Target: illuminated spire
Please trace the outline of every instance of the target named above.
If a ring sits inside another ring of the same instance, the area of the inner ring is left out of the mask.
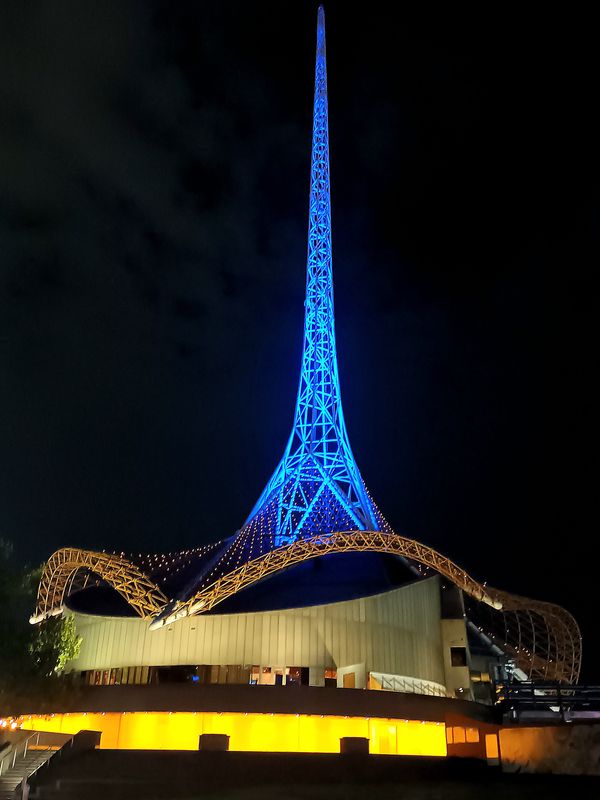
[[[303,352],[299,386],[293,428],[284,456],[247,520],[240,534],[260,537],[260,550],[289,543],[300,537],[339,530],[387,530],[387,525],[368,496],[351,450],[343,416],[336,353],[333,292],[326,54],[325,17],[322,5],[318,11],[317,39],[309,212],[307,274]]]

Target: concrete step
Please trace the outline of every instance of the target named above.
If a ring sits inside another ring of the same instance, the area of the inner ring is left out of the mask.
[[[15,765],[4,772],[0,778],[0,800],[5,800],[5,797],[12,797],[14,790],[21,782],[24,775],[30,775],[37,769],[44,765],[52,756],[57,751],[53,750],[46,751],[34,750],[23,757],[17,758]]]

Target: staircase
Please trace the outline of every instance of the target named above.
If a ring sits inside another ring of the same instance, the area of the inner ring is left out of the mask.
[[[10,800],[15,797],[14,791],[22,781],[23,776],[30,776],[49,760],[57,750],[57,746],[47,746],[41,747],[28,748],[14,759],[14,764],[10,756],[6,759],[9,763],[0,776],[0,800]]]

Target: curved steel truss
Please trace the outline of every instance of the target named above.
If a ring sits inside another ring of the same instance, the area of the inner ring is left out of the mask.
[[[62,548],[55,552],[44,566],[38,589],[37,602],[35,612],[30,621],[34,624],[61,612],[65,597],[69,595],[74,579],[83,570],[96,575],[114,588],[141,617],[146,618],[158,613],[168,601],[160,590],[138,567],[122,556],[83,550],[75,548]]]
[[[232,570],[185,601],[174,605],[169,614],[156,621],[155,627],[172,622],[185,616],[206,612],[230,596],[277,572],[306,560],[331,553],[368,551],[392,554],[406,558],[430,568],[451,581],[479,606],[485,607],[490,619],[483,632],[498,646],[515,659],[517,666],[531,678],[569,682],[577,682],[581,663],[581,639],[579,629],[573,617],[559,606],[514,595],[482,585],[449,559],[433,549],[416,541],[396,534],[376,531],[349,531],[298,540],[289,545],[275,549]]]
[[[152,629],[170,624],[181,618],[209,611],[229,597],[280,571],[310,559],[329,554],[345,552],[379,552],[403,557],[425,566],[448,579],[465,593],[468,599],[468,616],[491,641],[515,660],[518,667],[531,679],[553,680],[570,683],[577,682],[581,663],[581,637],[576,621],[568,612],[556,605],[511,594],[480,584],[455,563],[432,548],[398,534],[376,531],[350,531],[305,538],[275,549],[228,572],[184,601],[170,601],[140,569],[122,556],[68,548],[57,550],[46,564],[40,581],[36,610],[30,621],[35,623],[60,612],[76,575],[82,569],[100,577],[116,590],[142,618],[153,619]]]
[[[517,665],[532,679],[576,683],[580,674],[582,648],[579,628],[574,618],[561,606],[515,595],[488,587],[488,591],[501,605],[502,613],[492,613],[480,604],[470,604],[467,615],[473,620],[479,620],[479,626],[493,642],[509,656],[513,656]]]

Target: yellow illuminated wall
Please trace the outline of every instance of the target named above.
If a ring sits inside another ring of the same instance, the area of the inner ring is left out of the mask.
[[[230,735],[230,749],[234,751],[292,752],[340,752],[340,738],[345,736],[368,737],[370,753],[408,755],[447,755],[444,723],[378,718],[280,714],[199,712],[195,713],[181,713],[134,712],[130,713],[82,714],[57,714],[49,716],[30,716],[22,719],[23,729],[71,733],[76,733],[81,730],[97,730],[102,732],[101,749],[153,749],[198,750],[198,735],[205,733],[219,733]]]

